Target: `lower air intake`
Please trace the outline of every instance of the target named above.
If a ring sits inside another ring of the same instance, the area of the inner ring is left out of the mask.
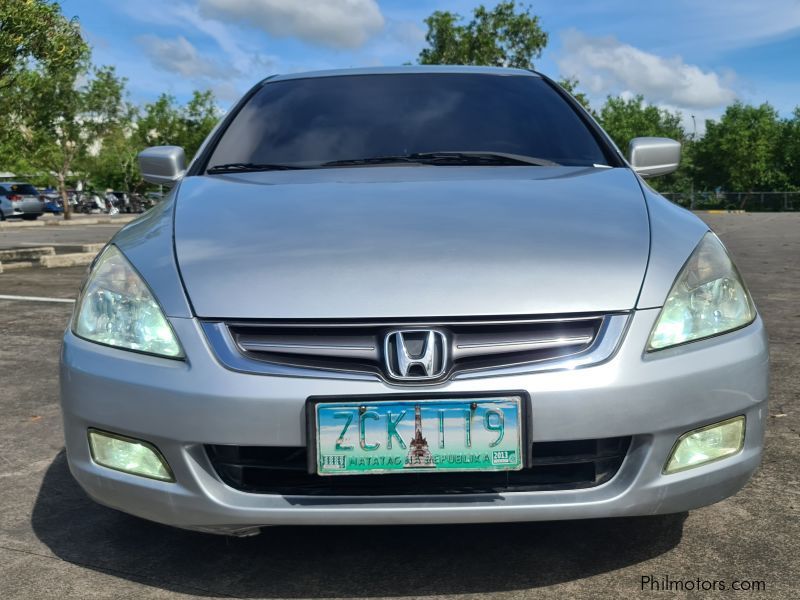
[[[630,436],[603,439],[534,443],[532,447],[533,460],[531,465],[519,471],[503,472],[477,472],[373,475],[338,477],[325,477],[308,473],[306,447],[294,447],[207,445],[206,450],[212,465],[223,482],[235,489],[245,492],[289,496],[389,496],[504,493],[510,492],[581,489],[595,487],[608,481],[615,476],[622,463],[630,445]]]

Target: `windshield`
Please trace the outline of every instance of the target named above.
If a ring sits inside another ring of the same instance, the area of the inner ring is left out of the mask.
[[[507,158],[511,155],[536,159],[529,164],[553,164],[577,166],[606,165],[607,160],[599,143],[571,106],[546,82],[537,76],[448,73],[410,73],[319,77],[266,83],[240,111],[222,135],[207,164],[211,168],[226,165],[277,168],[296,166],[311,167],[351,161],[353,166],[375,163],[362,160],[411,156],[413,163],[421,155],[433,153],[462,153],[454,163],[452,154],[447,161],[432,164],[523,164]],[[505,159],[487,163],[487,156],[494,153],[505,155]]]

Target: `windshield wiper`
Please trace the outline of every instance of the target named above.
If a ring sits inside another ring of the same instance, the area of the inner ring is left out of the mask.
[[[308,168],[302,166],[283,164],[255,163],[249,163],[241,162],[239,163],[231,163],[215,165],[206,170],[206,174],[217,174],[230,173],[251,172],[283,170],[295,170]]]
[[[558,166],[557,162],[541,158],[511,153],[488,151],[438,151],[434,152],[424,152],[411,154],[413,158],[434,162],[454,164],[477,165],[524,165],[547,166]]]
[[[312,165],[298,165],[271,163],[251,163],[245,162],[221,164],[207,168],[207,174],[239,173],[265,171],[310,169],[324,167],[337,167],[392,164],[401,163],[410,164],[439,165],[443,166],[454,165],[517,165],[558,166],[556,162],[531,156],[499,152],[475,151],[438,151],[434,152],[418,152],[405,155],[395,155],[336,160]]]
[[[319,166],[326,167],[353,166],[390,164],[395,163],[419,163],[424,161],[415,160],[414,155],[399,155],[395,156],[384,156],[350,159],[346,159],[324,162]]]
[[[405,155],[371,157],[355,159],[348,159],[325,162],[319,166],[326,167],[373,165],[400,163],[412,163],[432,165],[524,165],[547,166],[558,166],[558,163],[545,159],[523,155],[499,152],[477,151],[437,151],[435,152],[418,152]]]

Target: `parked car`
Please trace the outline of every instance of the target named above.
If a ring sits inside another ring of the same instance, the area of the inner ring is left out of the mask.
[[[46,198],[43,205],[43,212],[54,214],[54,215],[63,213],[64,210],[62,201],[60,199],[52,198]]]
[[[279,75],[258,83],[227,116],[187,169],[182,148],[157,146],[140,153],[140,170],[148,182],[174,187],[165,201],[118,232],[92,267],[63,340],[61,390],[68,461],[73,475],[94,500],[147,519],[202,531],[252,536],[263,525],[461,523],[613,517],[681,512],[718,501],[740,490],[760,463],[767,408],[768,349],[765,329],[743,281],[722,244],[701,220],[655,193],[644,178],[672,172],[679,164],[680,144],[661,138],[635,138],[627,161],[586,111],[553,81],[535,72],[512,69],[414,66]]]
[[[58,192],[53,188],[46,188],[40,191],[40,198],[43,202],[43,209],[44,213],[59,214],[63,213],[63,203]]]
[[[31,184],[22,182],[0,182],[0,220],[13,217],[21,218],[27,220],[34,220],[43,214],[43,202],[40,198],[38,190]]]
[[[138,194],[121,191],[112,191],[107,194],[108,197],[113,196],[113,202],[121,213],[139,213],[143,212],[153,204],[151,201],[143,197]]]

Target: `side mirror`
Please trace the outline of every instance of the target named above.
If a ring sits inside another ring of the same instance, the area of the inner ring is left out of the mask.
[[[145,149],[138,154],[138,162],[143,179],[148,182],[160,185],[172,186],[184,176],[186,169],[186,160],[183,148],[176,146],[156,146]]]
[[[673,172],[678,168],[680,160],[681,146],[679,142],[668,138],[652,137],[639,137],[631,140],[629,147],[629,161],[634,170],[644,178],[663,175]]]

